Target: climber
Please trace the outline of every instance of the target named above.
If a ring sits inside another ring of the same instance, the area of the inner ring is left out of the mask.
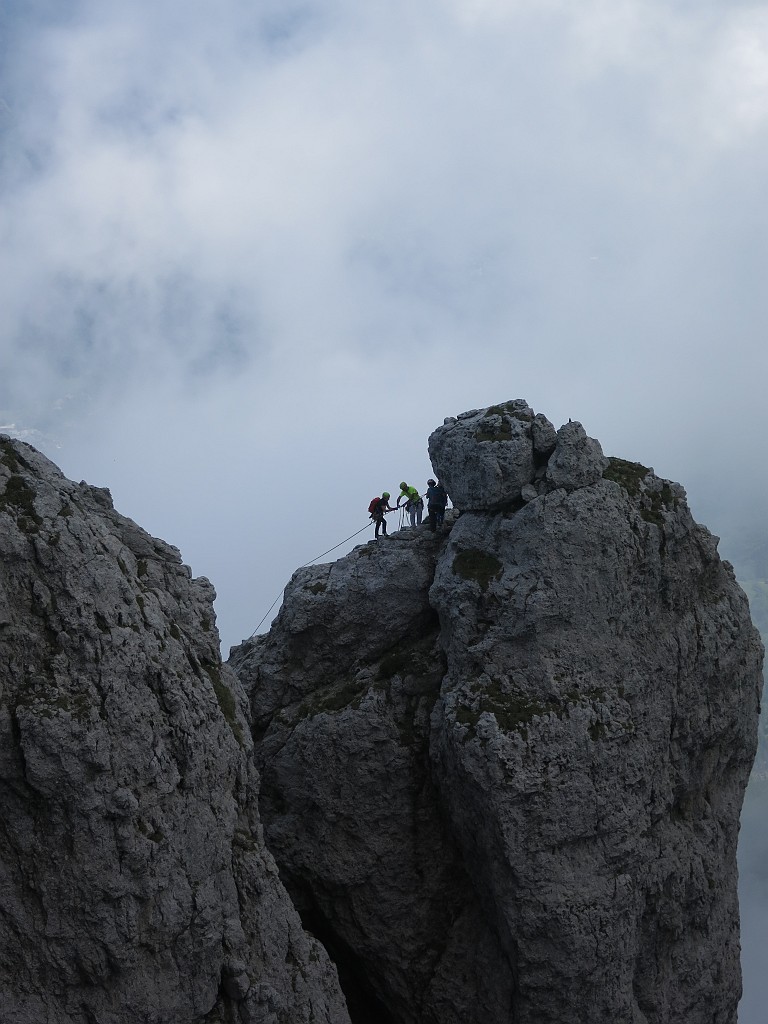
[[[385,514],[395,510],[389,504],[390,493],[384,490],[380,497],[373,498],[369,506],[369,511],[371,519],[375,522],[375,539],[378,540],[380,528],[383,536],[387,537],[387,528],[385,518]]]
[[[448,499],[447,493],[441,484],[430,478],[427,482],[427,490],[426,494],[427,500],[429,526],[431,531],[435,532],[438,526],[442,525],[444,518],[444,514]]]
[[[400,483],[401,493],[398,497],[396,507],[400,508],[401,500],[405,499],[404,508],[409,513],[410,525],[413,527],[421,524],[422,519],[423,501],[417,489],[403,481]]]

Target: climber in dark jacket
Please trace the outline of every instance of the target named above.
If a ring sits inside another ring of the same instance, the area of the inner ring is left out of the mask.
[[[426,495],[427,499],[429,527],[432,532],[436,531],[437,527],[443,524],[445,510],[447,505],[448,499],[447,493],[441,484],[430,478],[427,482],[427,490]]]

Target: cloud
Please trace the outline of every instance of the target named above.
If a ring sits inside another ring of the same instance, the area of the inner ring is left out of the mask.
[[[766,255],[768,16],[751,2],[664,0],[377,0],[170,2],[4,0],[0,15],[0,418],[8,430],[37,444],[72,477],[112,488],[116,508],[179,547],[195,573],[212,578],[224,650],[251,632],[297,566],[337,544],[364,541],[369,497],[403,478],[427,481],[426,436],[450,413],[521,396],[557,423],[579,418],[610,454],[635,459],[686,485],[695,514],[722,536],[725,555],[765,517]]]
[[[736,486],[761,450],[765,239],[765,16],[746,3],[530,2],[251,4],[230,0],[211,14],[207,5],[139,2],[6,7],[7,51],[0,92],[9,113],[3,131],[0,301],[4,310],[0,373],[0,410],[21,429],[40,429],[109,483],[111,449],[128,461],[126,497],[152,518],[164,465],[195,467],[199,424],[207,423],[209,465],[226,449],[259,453],[286,504],[301,507],[308,459],[313,489],[341,470],[348,507],[390,472],[399,480],[403,462],[424,476],[426,435],[449,412],[510,397],[525,397],[557,422],[579,417],[612,453],[639,459],[707,494],[707,473]],[[732,431],[711,429],[738,412],[742,425],[736,453]],[[145,500],[139,465],[158,458]],[[247,473],[238,477],[233,455],[232,487],[257,488]],[[311,530],[333,529],[322,511],[310,515]],[[168,521],[183,513],[166,493]]]

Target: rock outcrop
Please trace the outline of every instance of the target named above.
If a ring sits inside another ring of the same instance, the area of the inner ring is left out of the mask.
[[[296,572],[271,632],[241,645],[222,666],[208,580],[192,579],[178,552],[114,511],[108,491],[69,481],[32,447],[0,436],[0,1019],[5,1024],[430,1024],[734,1024],[740,987],[735,852],[740,806],[755,748],[762,648],[742,593],[709,532],[692,520],[683,489],[640,465],[607,458],[578,422],[559,428],[519,400],[450,418],[428,439],[432,463],[454,501],[442,531],[416,527],[359,547],[340,561]]]
[[[235,649],[229,661],[246,690],[262,779],[261,808],[267,842],[307,927],[321,938],[337,963],[354,1022],[400,1024],[734,1024],[740,988],[735,852],[740,808],[755,748],[763,649],[730,566],[717,556],[716,539],[691,518],[683,489],[639,465],[608,458],[577,422],[559,429],[517,400],[447,420],[428,441],[433,467],[454,500],[443,534],[413,528],[356,549],[338,562],[296,572],[272,631]]]
[[[304,931],[264,843],[257,808],[258,781],[245,700],[233,672],[221,663],[212,606],[214,591],[206,579],[192,579],[177,550],[149,535],[113,509],[108,491],[71,482],[32,447],[0,436],[0,1019],[5,1024],[199,1024],[228,1021],[243,1024],[345,1023],[349,1020],[335,971],[320,943]]]
[[[598,482],[608,464],[597,441],[588,437],[581,424],[569,421],[558,432],[546,417],[533,411],[524,400],[514,400],[482,410],[473,410],[448,419],[429,438],[429,453],[434,468],[456,506],[464,510],[483,511],[510,510],[518,504],[553,490],[573,490]]]

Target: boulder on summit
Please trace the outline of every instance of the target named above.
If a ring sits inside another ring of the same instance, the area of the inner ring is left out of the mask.
[[[455,508],[471,511],[494,511],[509,508],[531,499],[534,489],[537,494],[560,488],[571,490],[597,482],[608,464],[597,441],[587,436],[581,424],[569,422],[557,431],[546,417],[533,411],[524,400],[513,400],[481,410],[474,410],[449,419],[432,433],[428,442],[429,455],[436,473],[450,495]]]

